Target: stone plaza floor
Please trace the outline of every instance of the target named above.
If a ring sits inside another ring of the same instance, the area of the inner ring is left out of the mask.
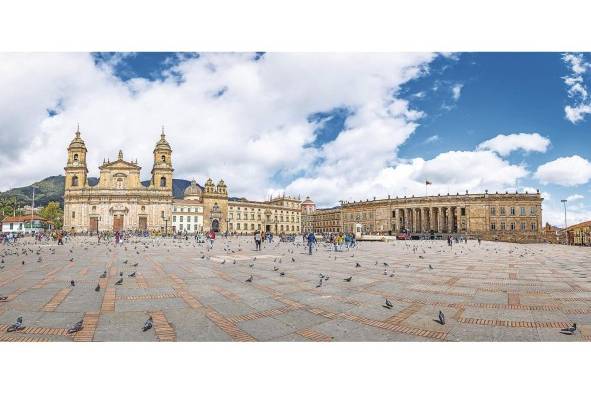
[[[320,244],[311,257],[301,242],[265,244],[261,251],[255,251],[252,237],[217,238],[211,251],[191,240],[135,238],[120,246],[108,243],[97,244],[96,238],[74,237],[64,246],[23,241],[15,246],[0,246],[0,295],[8,298],[0,304],[0,341],[586,341],[591,340],[591,249],[555,245],[476,242],[447,246],[445,241],[360,242],[356,249],[334,252],[329,245]],[[67,334],[67,328],[83,318],[85,327],[76,334]],[[8,333],[7,329],[20,315],[25,329]],[[559,331],[577,322],[575,335],[565,335]],[[153,328],[145,332],[141,329],[150,315],[153,319]],[[439,310],[445,314],[446,325],[436,322]],[[383,307],[387,298],[392,308]],[[99,278],[105,270],[107,278]],[[114,285],[122,277],[123,284]]]

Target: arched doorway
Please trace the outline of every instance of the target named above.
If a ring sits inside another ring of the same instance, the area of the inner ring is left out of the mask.
[[[212,230],[215,232],[219,232],[219,221],[218,219],[214,219],[212,222]]]

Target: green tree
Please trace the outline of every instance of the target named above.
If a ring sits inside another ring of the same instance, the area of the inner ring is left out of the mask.
[[[53,201],[49,203],[39,211],[39,215],[45,219],[53,223],[56,228],[61,228],[63,223],[63,212],[58,202]]]
[[[0,200],[0,220],[8,216],[13,216],[13,214],[19,215],[22,214],[22,210],[20,209],[18,201],[17,201],[15,206],[15,197],[2,197]],[[16,211],[14,210],[16,206]]]

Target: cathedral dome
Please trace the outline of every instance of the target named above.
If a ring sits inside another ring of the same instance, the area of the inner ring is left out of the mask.
[[[301,203],[301,205],[315,205],[315,203],[309,198],[311,197],[306,197],[306,200]]]
[[[195,180],[192,180],[190,186],[187,187],[184,191],[184,196],[185,198],[196,197],[201,197],[202,191],[200,187],[197,184]]]

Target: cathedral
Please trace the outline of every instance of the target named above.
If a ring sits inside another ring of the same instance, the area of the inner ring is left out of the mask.
[[[153,151],[153,164],[150,183],[146,186],[142,184],[140,174],[141,168],[137,162],[125,160],[121,150],[116,161],[105,160],[99,168],[101,174],[97,185],[90,185],[87,177],[88,171],[86,159],[87,151],[85,143],[78,128],[67,150],[67,163],[65,169],[64,218],[63,229],[73,232],[88,232],[130,230],[144,230],[164,232],[170,224],[173,202],[173,181],[172,150],[165,137],[164,130]]]

